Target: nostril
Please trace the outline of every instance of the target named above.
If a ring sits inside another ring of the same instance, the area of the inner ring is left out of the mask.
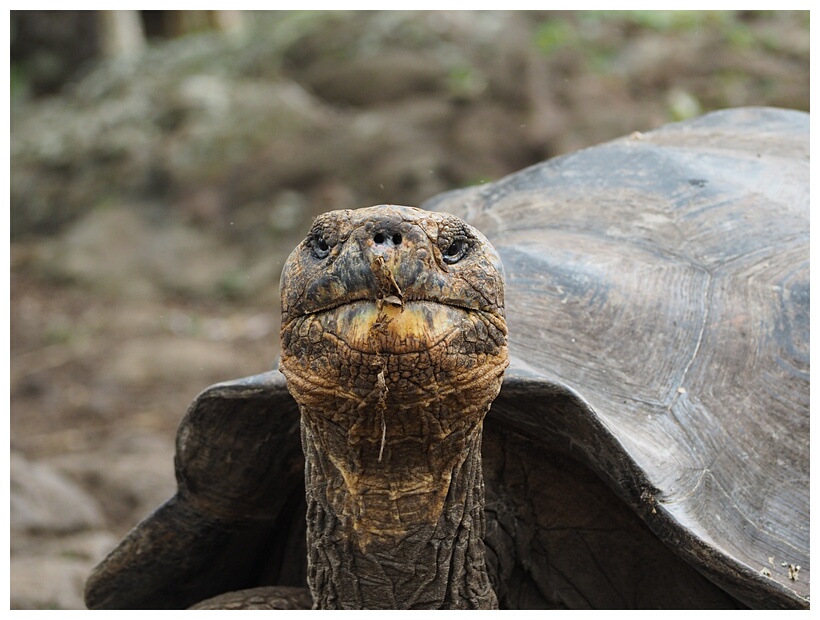
[[[402,243],[402,235],[399,233],[395,233],[391,235],[381,232],[377,232],[373,237],[373,241],[378,245],[388,245],[397,246]]]

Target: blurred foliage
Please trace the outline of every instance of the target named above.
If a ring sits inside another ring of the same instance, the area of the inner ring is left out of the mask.
[[[757,104],[808,110],[809,20],[808,12],[700,11],[286,11],[245,13],[241,37],[213,31],[151,41],[140,55],[77,65],[58,95],[36,99],[39,91],[32,87],[39,49],[16,29],[11,70],[12,98],[12,235],[59,231],[102,200],[139,202],[148,210],[178,213],[186,222],[209,227],[221,236],[264,247],[267,240],[300,228],[312,215],[328,208],[393,201],[415,204],[441,191],[499,177],[552,156],[720,108]],[[246,287],[228,277],[218,287],[225,298],[240,295]],[[62,27],[56,31],[64,42],[69,33]],[[40,25],[41,36],[48,34],[46,19]]]
[[[617,44],[622,44],[623,40],[640,30],[672,35],[709,32],[717,34],[729,44],[738,48],[751,48],[759,46],[775,51],[781,48],[780,39],[769,32],[757,32],[750,27],[750,22],[770,17],[771,11],[685,10],[591,10],[574,12],[559,12],[553,17],[548,17],[536,28],[535,43],[540,52],[549,55],[566,48],[581,48],[590,59],[599,59],[608,55],[614,50],[612,36],[607,36],[603,29],[619,31]],[[805,15],[804,25],[807,36],[809,29],[809,11],[797,12]]]
[[[753,92],[762,93],[761,104],[768,98],[777,99],[777,82],[767,75],[756,77],[756,72],[767,63],[763,52],[769,52],[786,59],[796,59],[808,51],[810,12],[769,11],[619,10],[593,10],[573,12],[556,12],[539,23],[535,29],[534,44],[541,53],[550,58],[580,59],[584,70],[598,75],[623,74],[624,50],[639,36],[649,37],[653,34],[665,38],[670,48],[683,37],[702,41],[705,46],[720,45],[724,59],[714,67],[702,68],[714,78],[713,99],[706,101],[686,85],[674,84],[666,94],[669,120],[681,120],[693,117],[711,109],[750,104],[744,101]],[[739,54],[735,60],[727,60],[726,50],[734,50]],[[675,68],[670,68],[670,79],[675,75],[685,79]],[[795,21],[799,26],[799,38],[793,37]],[[790,28],[782,31],[781,23],[788,23]],[[791,106],[804,108],[790,101]],[[696,73],[699,67],[689,67]]]
[[[728,11],[704,11],[680,10],[676,11],[662,10],[627,10],[623,11],[591,11],[584,13],[584,18],[591,20],[621,20],[628,24],[660,32],[684,32],[706,27],[718,26],[724,28],[733,23],[736,17],[736,12]]]

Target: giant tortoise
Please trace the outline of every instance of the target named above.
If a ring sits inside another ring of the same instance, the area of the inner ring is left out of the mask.
[[[719,112],[554,159],[487,185],[445,194],[418,208],[386,206],[324,214],[290,256],[282,274],[282,369],[209,387],[194,401],[177,431],[177,494],[134,529],[94,571],[86,588],[90,608],[182,607],[275,608],[373,608],[712,607],[801,608],[809,605],[809,116],[800,112],[755,108]]]

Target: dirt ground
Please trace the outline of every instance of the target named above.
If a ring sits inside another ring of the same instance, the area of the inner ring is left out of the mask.
[[[11,608],[82,608],[82,583],[90,570],[136,522],[173,493],[173,444],[176,427],[191,400],[211,383],[265,371],[274,365],[278,348],[278,274],[284,260],[319,211],[388,202],[416,203],[441,191],[499,177],[541,159],[717,108],[741,105],[775,105],[809,110],[808,14],[757,13],[705,16],[534,14],[377,14],[291,17],[286,29],[276,21],[266,32],[280,33],[275,45],[257,32],[236,43],[211,34],[155,45],[144,58],[127,65],[93,64],[55,96],[39,99],[13,92],[10,310],[11,596]]]

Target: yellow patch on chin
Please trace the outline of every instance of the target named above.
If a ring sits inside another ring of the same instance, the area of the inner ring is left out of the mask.
[[[369,353],[405,353],[427,350],[461,327],[463,321],[467,320],[466,311],[445,305],[428,301],[407,302],[401,307],[385,303],[380,305],[372,301],[359,301],[320,317],[326,330],[343,340],[353,349]]]

